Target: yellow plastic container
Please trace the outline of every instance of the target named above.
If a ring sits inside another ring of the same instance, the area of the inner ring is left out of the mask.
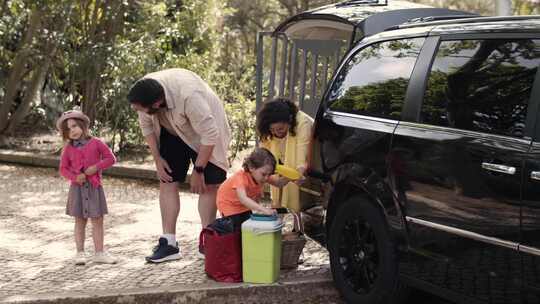
[[[280,219],[276,216],[252,215],[250,219],[244,222],[241,227],[242,241],[242,257],[243,281],[250,283],[274,283],[279,277],[281,257],[281,229],[283,225]]]
[[[291,180],[297,180],[301,178],[302,176],[302,174],[297,170],[283,165],[277,164],[276,167],[276,173]]]

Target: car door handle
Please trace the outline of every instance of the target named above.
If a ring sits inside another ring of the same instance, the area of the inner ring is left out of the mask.
[[[540,171],[531,171],[530,178],[534,180],[540,180]]]
[[[502,173],[511,175],[515,174],[516,170],[516,168],[514,167],[497,164],[482,162],[482,168],[486,170]]]

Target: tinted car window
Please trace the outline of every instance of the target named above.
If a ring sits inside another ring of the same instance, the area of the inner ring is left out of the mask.
[[[522,138],[524,129],[528,102],[537,68],[540,63],[540,50],[538,40],[522,40],[477,40],[445,41],[441,43],[432,67],[425,94],[421,114],[421,118],[424,123]]]
[[[387,118],[399,119],[401,113],[406,90],[411,73],[424,40],[423,38],[414,38],[377,43],[364,48],[354,55],[340,72],[333,86],[329,96],[331,110]]]

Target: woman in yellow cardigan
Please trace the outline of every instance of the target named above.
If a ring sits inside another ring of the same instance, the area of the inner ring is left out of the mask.
[[[313,119],[303,112],[298,110],[297,106],[289,100],[284,98],[277,98],[265,103],[257,115],[257,120],[256,124],[261,146],[271,151],[279,163],[291,168],[295,168],[303,174],[307,168],[308,156],[308,149],[312,133]],[[279,176],[271,176],[274,180],[274,184],[282,187],[282,191],[281,196],[279,189],[271,185],[271,195],[274,207],[284,206],[297,212],[300,211],[299,191],[299,187],[297,183],[290,182],[287,178]]]

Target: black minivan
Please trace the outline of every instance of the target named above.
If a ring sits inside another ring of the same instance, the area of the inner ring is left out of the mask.
[[[366,11],[366,7],[341,4],[310,12],[285,22],[279,34],[273,33],[274,40],[285,39],[290,49],[304,48],[290,69],[278,66],[269,75],[286,75],[270,83],[270,92],[291,97],[315,117],[311,167],[314,176],[309,186],[324,194],[320,197],[306,192],[302,197],[304,229],[309,236],[328,248],[334,283],[349,303],[397,303],[408,287],[420,288],[460,303],[540,303],[540,69],[540,16],[482,17],[459,14],[435,14],[430,18],[428,8],[414,8],[427,14],[376,31],[372,34],[346,40],[335,31],[333,41],[315,55],[308,52],[317,43],[285,32],[288,27],[306,28],[322,26],[326,23],[290,24],[332,15],[347,20],[341,12]],[[323,54],[335,54],[335,65],[323,58]],[[365,15],[361,25],[369,26]],[[345,47],[340,56],[338,43]],[[358,18],[352,26],[357,30]]]

